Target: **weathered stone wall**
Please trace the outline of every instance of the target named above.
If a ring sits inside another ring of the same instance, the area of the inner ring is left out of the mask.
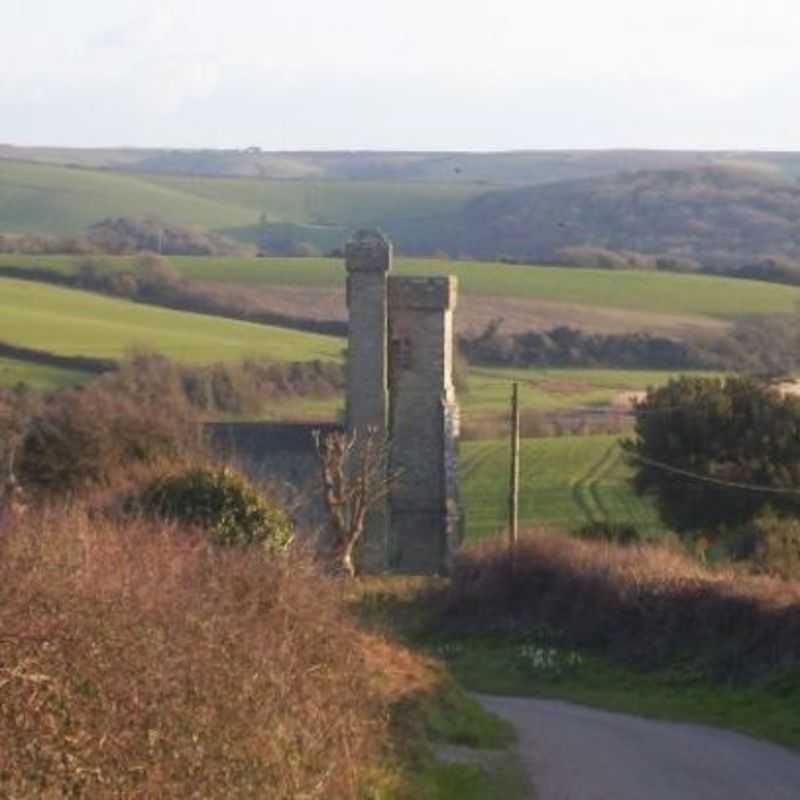
[[[346,415],[348,431],[363,435],[368,428],[376,428],[380,437],[386,437],[388,428],[388,359],[387,344],[388,330],[387,277],[392,265],[392,245],[377,232],[361,231],[346,245],[347,297],[349,324],[347,373],[347,404]],[[379,572],[387,569],[388,537],[387,503],[381,502],[368,513],[367,530],[361,553],[362,568],[368,572]]]
[[[440,573],[447,570],[451,548],[458,535],[458,509],[455,469],[455,440],[458,416],[452,381],[452,314],[456,301],[457,282],[453,277],[390,277],[388,283],[389,300],[390,426],[391,437],[390,470],[399,476],[392,488],[390,503],[390,564],[396,571],[423,574]]]

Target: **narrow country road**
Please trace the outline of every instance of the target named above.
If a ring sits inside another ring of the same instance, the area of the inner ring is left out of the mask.
[[[800,800],[800,754],[737,734],[696,725],[659,722],[586,708],[562,702],[478,695],[477,699],[487,710],[512,722],[518,730],[521,755],[537,792],[535,800]]]

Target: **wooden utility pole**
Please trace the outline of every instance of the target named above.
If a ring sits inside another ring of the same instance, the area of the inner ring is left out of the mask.
[[[509,507],[509,547],[513,555],[517,545],[518,535],[519,489],[520,455],[520,437],[518,387],[518,383],[514,382],[512,390],[511,407],[511,461]]]

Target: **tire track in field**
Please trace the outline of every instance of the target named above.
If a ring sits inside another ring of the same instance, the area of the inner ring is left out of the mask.
[[[460,479],[465,479],[475,472],[501,448],[500,444],[484,445],[474,452],[468,457],[461,460],[460,467]]]
[[[592,463],[584,475],[573,484],[572,491],[573,501],[588,522],[609,521],[608,511],[600,497],[597,486],[599,480],[613,467],[616,449],[616,444],[612,444],[597,460]],[[595,514],[594,505],[597,509],[599,514]]]
[[[598,463],[595,473],[588,487],[590,494],[606,522],[611,522],[611,516],[606,503],[600,490],[600,483],[614,468],[618,462],[620,455],[620,451],[616,445],[612,444]]]
[[[480,539],[485,535],[484,531],[492,532],[498,527],[499,518],[492,513],[490,503],[488,509],[482,502],[480,510],[466,506],[468,502],[465,484],[471,477],[480,473],[486,464],[491,462],[494,456],[502,447],[502,443],[497,442],[489,444],[483,444],[460,461],[458,472],[459,491],[465,506],[465,512],[474,527],[470,536],[476,536],[480,530]],[[477,519],[477,525],[473,521]],[[488,496],[484,499],[489,500]]]

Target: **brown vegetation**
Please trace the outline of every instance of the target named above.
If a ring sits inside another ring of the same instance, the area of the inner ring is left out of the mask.
[[[393,657],[385,644],[367,639],[348,618],[337,584],[319,574],[302,553],[271,561],[251,549],[212,549],[205,539],[159,524],[90,518],[79,508],[56,508],[0,530],[0,795],[10,797],[306,798],[354,797],[386,743],[387,693],[381,689],[380,665]]]
[[[197,225],[185,226],[170,224],[156,218],[148,217],[140,218],[121,217],[104,219],[89,228],[87,238],[97,251],[106,253],[119,254],[147,251],[169,254],[221,256],[242,254],[243,250],[240,245],[215,232],[210,232]]]
[[[456,562],[445,625],[501,629],[520,623],[540,625],[563,632],[576,643],[604,648],[615,655],[649,665],[668,662],[678,654],[693,657],[719,674],[734,676],[800,664],[800,583],[752,576],[731,568],[710,569],[695,560],[661,545],[626,546],[583,541],[539,531],[522,536],[514,561],[513,580],[507,543],[499,539],[464,550]]]
[[[514,259],[546,261],[556,259],[565,251],[580,262],[609,267],[624,266],[633,253],[639,263],[652,268],[685,270],[699,262],[705,269],[740,270],[757,277],[797,281],[800,277],[800,240],[797,223],[800,218],[800,189],[794,182],[758,172],[729,168],[634,172],[600,178],[486,193],[469,202],[461,216],[460,248],[480,257],[496,257],[503,252]]]
[[[458,341],[463,353],[475,364],[527,367],[607,367],[637,369],[692,369],[725,370],[766,375],[778,375],[792,372],[799,367],[798,346],[800,339],[800,314],[790,313],[755,316],[736,322],[722,335],[683,340],[647,333],[598,333],[562,325],[546,330],[503,331],[503,318],[490,319],[482,331],[460,336]]]
[[[91,226],[85,235],[69,236],[34,233],[19,233],[5,232],[0,235],[0,253],[49,254],[71,254],[80,255],[97,253],[122,254],[155,251],[166,254],[222,256],[241,255],[246,252],[241,245],[216,232],[210,232],[197,225],[187,226],[174,225],[155,218],[107,218]]]
[[[171,387],[148,384],[146,375],[118,375],[115,382],[108,384],[98,381],[82,389],[67,389],[46,397],[22,390],[0,391],[0,454],[13,460],[12,467],[25,491],[48,496],[62,496],[110,484],[117,475],[137,466],[182,460],[202,451],[203,445],[201,433],[185,400],[177,391],[165,391]]]

